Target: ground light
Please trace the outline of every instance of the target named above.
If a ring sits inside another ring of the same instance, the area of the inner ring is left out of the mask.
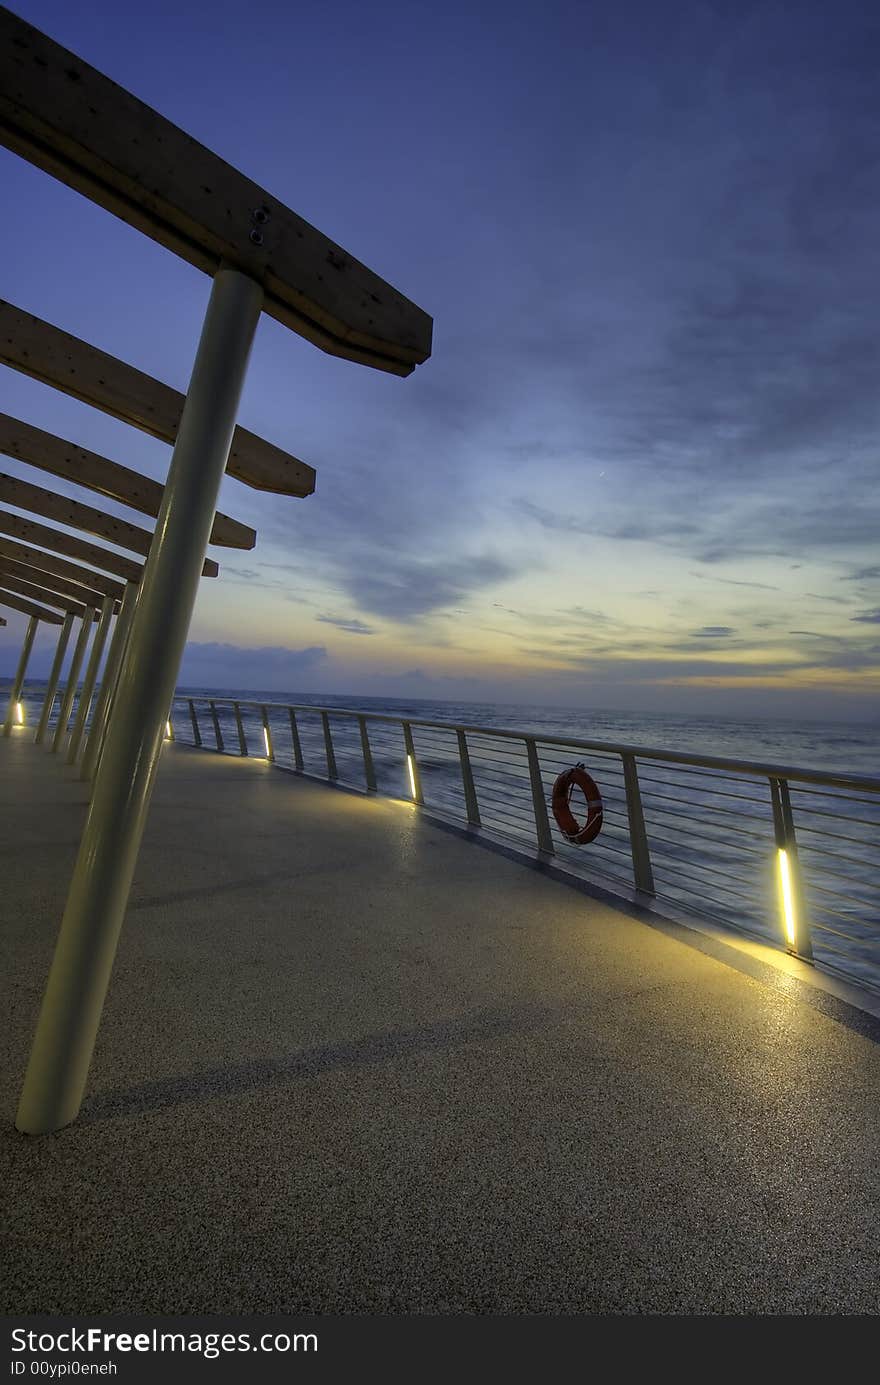
[[[21,701],[16,702],[16,721],[18,725],[24,725],[24,714],[23,705]]]
[[[167,720],[165,730],[165,738],[169,740],[173,740],[173,733],[171,724],[169,719]]]
[[[268,727],[264,725],[263,728],[263,735],[266,757],[271,759],[271,745]]]
[[[407,753],[407,763],[413,800],[417,797],[413,760],[411,755]]]
[[[780,848],[778,852],[779,868],[785,933],[787,942],[793,950],[796,946],[796,919],[792,886],[788,856],[785,849]]]

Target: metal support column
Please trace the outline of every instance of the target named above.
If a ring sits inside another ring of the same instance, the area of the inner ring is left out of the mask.
[[[328,780],[333,781],[337,780],[337,769],[331,731],[328,714],[322,710],[321,717],[324,738]]]
[[[73,613],[69,612],[65,618],[61,629],[49,678],[34,743],[38,745],[43,742],[51,715],[64,658],[75,618]]]
[[[809,962],[813,961],[810,924],[799,861],[788,782],[784,779],[770,778],[771,802],[777,851],[777,866],[784,937],[788,951]]]
[[[266,757],[269,762],[274,762],[275,758],[274,750],[267,708],[261,705],[261,715]]]
[[[216,749],[220,752],[224,751],[225,745],[215,703],[212,699],[209,704],[209,707],[214,729]]]
[[[413,739],[411,726],[409,722],[405,721],[402,723],[408,772],[412,794],[412,801],[420,805],[424,804],[419,768]]]
[[[190,699],[188,703],[193,731],[194,741],[195,746],[202,747],[202,739],[198,719],[193,700]]]
[[[243,725],[240,704],[235,701],[234,709],[239,745],[240,753],[243,757],[248,755],[248,750],[246,738]]]
[[[624,753],[622,757],[631,851],[635,885],[638,890],[651,896],[655,895],[655,888],[648,841],[644,818],[636,760],[632,754]]]
[[[77,713],[70,739],[67,756],[67,764],[75,764],[78,757],[93,696],[100,663],[107,637],[115,603],[113,596],[106,596],[102,602],[101,615],[93,643],[85,675]]]
[[[467,815],[468,825],[481,826],[481,821],[472,769],[465,732],[458,730],[457,735],[460,763]]]
[[[553,854],[554,848],[549,822],[545,793],[536,743],[533,738],[526,738],[526,745],[537,840],[539,850]]]
[[[12,727],[15,722],[17,706],[20,698],[28,663],[39,621],[38,617],[32,616],[29,620],[12,689],[7,716],[3,726],[3,735],[7,738],[11,733]]]
[[[304,762],[300,737],[295,711],[292,707],[288,708],[294,754],[294,764],[296,770],[302,772],[304,769]]]
[[[366,787],[369,792],[377,792],[377,783],[365,716],[359,716],[358,719],[364,764]]]
[[[120,677],[115,704],[75,867],[18,1109],[17,1128],[29,1134],[53,1131],[74,1120],[81,1104],[148,809],[168,710],[171,704],[233,434],[240,396],[263,299],[261,286],[238,271],[221,266],[215,278]]]
[[[126,644],[134,612],[138,591],[137,585],[129,581],[126,585],[110,644],[91,727],[86,742],[79,779],[86,780],[93,778],[99,760]]]
[[[68,725],[76,692],[79,675],[96,613],[95,607],[87,607],[84,615],[74,651],[66,685],[50,750],[55,754],[59,749]]]

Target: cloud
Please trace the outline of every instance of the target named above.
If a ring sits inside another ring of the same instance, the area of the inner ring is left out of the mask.
[[[774,585],[743,580],[724,578],[697,572],[691,571],[689,575],[700,580],[709,581],[729,585],[769,591],[781,591],[779,587]]]
[[[328,615],[319,615],[314,618],[319,622],[328,623],[345,632],[360,635],[372,635],[376,630],[358,619],[336,617]]]
[[[856,622],[872,624],[880,624],[880,607],[851,617],[850,620]]]
[[[249,648],[222,642],[187,643],[183,657],[178,682],[181,687],[246,690],[272,689],[295,691],[299,678],[310,673],[328,657],[324,646],[310,646],[299,650],[276,646]]]
[[[869,580],[880,579],[880,565],[870,565],[858,569],[853,573],[841,579],[849,581],[865,581]]]
[[[693,638],[717,638],[733,636],[736,632],[733,628],[724,626],[705,626],[699,629],[691,631],[690,634]]]
[[[403,553],[385,553],[382,559],[364,567],[356,583],[357,600],[361,609],[387,618],[407,622],[440,608],[460,603],[470,592],[494,585],[517,574],[516,565],[489,555],[447,559],[429,559]]]

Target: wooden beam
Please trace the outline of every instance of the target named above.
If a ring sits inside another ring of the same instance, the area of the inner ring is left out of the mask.
[[[5,414],[0,412],[0,452],[102,495],[154,518],[158,516],[164,493],[164,485],[126,467]],[[255,546],[256,531],[217,511],[209,542],[216,545],[248,550]]]
[[[143,574],[143,566],[139,563],[84,540],[20,516],[14,515],[0,508],[0,532],[28,544],[37,545],[93,565],[128,581],[139,583]]]
[[[0,580],[6,580],[10,577],[33,584],[42,586],[46,589],[73,599],[81,604],[100,607],[105,595],[99,589],[91,588],[57,575],[5,557],[0,552]]]
[[[62,624],[64,618],[56,612],[44,608],[4,590],[0,589],[0,604],[8,608],[30,616],[34,616],[39,620],[49,624]]]
[[[9,559],[24,565],[28,565],[35,570],[56,575],[119,600],[123,597],[125,588],[123,583],[93,569],[70,562],[34,547],[0,536],[0,560]]]
[[[7,146],[211,276],[224,260],[264,285],[265,311],[330,354],[404,376],[430,355],[432,321],[426,313],[284,205],[138,99],[6,9],[0,11],[0,137]]]
[[[152,532],[65,497],[0,472],[0,501],[96,536],[146,557],[152,540]],[[203,576],[217,576],[217,563],[206,559],[203,568]]]
[[[0,626],[6,626],[7,622],[6,618],[2,617],[0,617]]]
[[[86,607],[83,603],[39,585],[22,580],[3,570],[0,570],[0,582],[4,589],[47,605],[57,607],[80,618],[84,616]]]
[[[0,361],[171,444],[175,442],[185,399],[183,394],[104,352],[0,298]],[[301,498],[314,492],[316,475],[313,468],[245,429],[235,428],[226,472],[255,489]]]

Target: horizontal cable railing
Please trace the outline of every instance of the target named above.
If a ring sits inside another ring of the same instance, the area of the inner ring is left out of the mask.
[[[708,756],[335,708],[179,695],[174,700],[169,730],[176,739],[229,754],[265,757],[297,773],[411,802],[552,860],[585,878],[644,897],[654,897],[769,942],[865,984],[880,987],[880,861],[880,781],[866,777]],[[586,847],[567,841],[553,817],[552,790],[557,776],[583,759],[602,794],[603,827]]]

